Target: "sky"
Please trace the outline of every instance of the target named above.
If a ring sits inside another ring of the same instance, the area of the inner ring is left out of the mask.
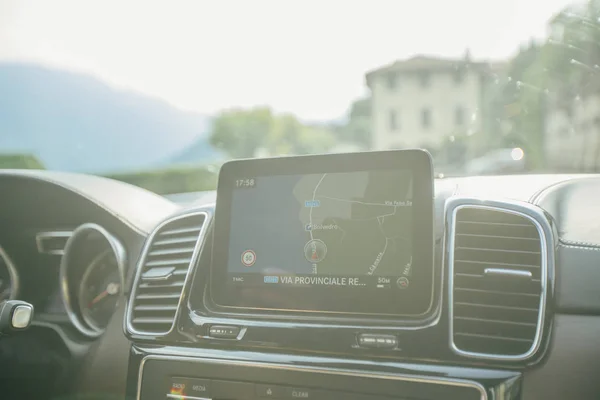
[[[25,61],[93,75],[119,89],[134,90],[163,99],[180,108],[210,115],[227,108],[268,105],[278,112],[290,112],[305,120],[328,120],[343,117],[353,99],[368,94],[363,74],[384,65],[419,53],[460,58],[469,49],[472,58],[498,60],[508,58],[532,37],[544,38],[548,19],[570,2],[563,0],[229,0],[0,0],[0,61]]]

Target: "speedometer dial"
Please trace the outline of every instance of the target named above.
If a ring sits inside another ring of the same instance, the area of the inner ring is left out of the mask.
[[[103,331],[108,324],[117,306],[122,292],[121,275],[115,255],[112,251],[106,251],[93,260],[85,272],[82,278],[79,291],[79,303],[81,316],[86,324],[96,331]]]

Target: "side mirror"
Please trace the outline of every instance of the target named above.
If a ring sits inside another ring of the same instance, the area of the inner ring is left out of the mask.
[[[34,309],[32,305],[26,302],[17,300],[9,300],[0,305],[0,335],[7,334],[27,329],[30,325],[33,318],[33,311]]]

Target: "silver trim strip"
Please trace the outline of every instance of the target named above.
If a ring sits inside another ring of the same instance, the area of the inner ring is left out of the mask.
[[[38,232],[36,235],[36,244],[38,252],[42,254],[61,255],[65,254],[66,242],[64,248],[60,250],[45,250],[43,243],[44,239],[49,238],[67,238],[71,237],[74,231],[48,231],[46,232]]]
[[[533,274],[529,271],[516,270],[512,269],[494,268],[485,268],[484,273],[487,276],[510,277],[523,278],[527,278],[531,279]]]
[[[87,325],[75,310],[71,302],[68,278],[69,258],[69,253],[77,242],[78,236],[92,232],[96,232],[100,234],[104,237],[110,247],[108,251],[112,251],[116,259],[118,268],[120,273],[121,287],[124,288],[124,275],[126,259],[126,251],[120,241],[100,225],[93,223],[85,223],[76,228],[67,241],[62,259],[60,264],[59,279],[63,303],[67,312],[69,318],[73,324],[80,332],[89,337],[94,338],[102,335],[105,329],[99,330]],[[88,266],[96,262],[100,256],[105,256],[106,251],[102,251]],[[78,290],[81,283],[79,281]]]
[[[166,397],[171,399],[182,400],[211,400],[211,398],[203,397],[199,397],[186,395],[186,396],[170,394],[167,394]]]
[[[480,400],[488,400],[488,395],[485,388],[478,382],[465,379],[438,377],[431,377],[419,375],[412,375],[387,373],[367,371],[358,371],[336,368],[315,367],[296,365],[288,365],[265,363],[251,361],[199,358],[176,356],[148,355],[141,360],[138,376],[137,392],[136,399],[141,400],[141,393],[144,365],[149,360],[166,360],[225,365],[236,365],[257,368],[282,370],[344,376],[392,380],[461,387],[471,388],[480,392]]]
[[[552,232],[549,223],[541,209],[528,203],[513,201],[492,201],[473,198],[458,198],[450,198],[446,204],[445,217],[450,213],[449,228],[450,233],[448,241],[449,297],[449,308],[450,346],[456,354],[467,357],[483,359],[513,361],[523,361],[534,355],[540,347],[543,334],[547,292],[548,268],[554,268],[554,254],[551,250],[553,246],[551,237],[547,237],[541,223],[547,225],[548,231]],[[540,237],[541,249],[541,277],[540,282],[541,290],[539,311],[536,330],[532,345],[527,352],[520,355],[502,355],[472,352],[459,349],[454,342],[454,317],[453,313],[454,305],[453,295],[454,287],[454,245],[456,225],[456,215],[459,210],[464,208],[472,208],[514,214],[529,220],[534,224]],[[535,218],[525,212],[535,215]]]
[[[0,258],[2,258],[7,269],[9,275],[11,288],[11,292],[10,296],[8,300],[13,300],[17,299],[19,293],[20,285],[19,277],[18,272],[16,267],[4,249],[0,245]]]
[[[136,273],[131,292],[128,299],[128,303],[125,315],[125,330],[131,334],[143,336],[166,336],[172,332],[179,317],[181,310],[182,300],[186,294],[192,274],[192,269],[197,263],[204,239],[210,220],[210,215],[205,211],[198,211],[172,217],[167,219],[159,224],[151,233],[147,239],[136,267]],[[177,308],[171,328],[166,332],[159,332],[139,331],[133,327],[131,318],[133,311],[133,306],[137,288],[140,282],[142,270],[147,256],[155,237],[163,227],[175,221],[199,215],[205,216],[196,242],[194,248],[180,297],[178,303]]]

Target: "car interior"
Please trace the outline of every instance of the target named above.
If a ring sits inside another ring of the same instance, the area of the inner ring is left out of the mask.
[[[600,289],[600,175],[558,175],[480,176],[434,179],[431,156],[424,150],[386,151],[252,159],[227,162],[221,167],[217,189],[195,202],[183,204],[132,185],[92,175],[36,170],[0,170],[0,300],[5,302],[0,314],[0,399],[96,399],[335,400],[511,400],[596,399],[600,397]]]

